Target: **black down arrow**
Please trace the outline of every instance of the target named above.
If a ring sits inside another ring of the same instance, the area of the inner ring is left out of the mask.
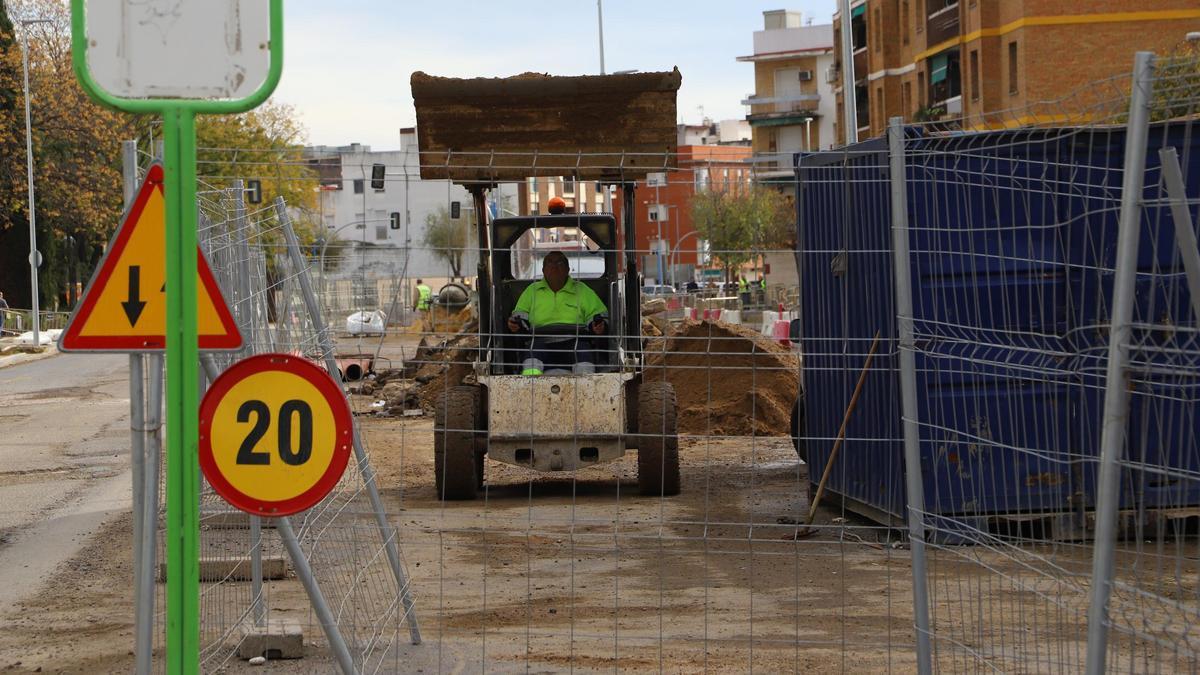
[[[128,294],[128,300],[121,303],[129,320],[131,327],[135,326],[139,317],[147,303],[140,301],[140,266],[129,266]]]

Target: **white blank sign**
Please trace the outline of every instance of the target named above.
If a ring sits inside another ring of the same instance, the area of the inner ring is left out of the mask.
[[[248,97],[266,80],[269,69],[269,0],[87,0],[85,9],[88,44],[87,61],[92,78],[105,91],[115,96],[130,98],[238,99]]]

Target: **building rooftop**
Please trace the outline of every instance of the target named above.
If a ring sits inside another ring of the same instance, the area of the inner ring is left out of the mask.
[[[780,59],[817,54],[830,53],[834,49],[833,28],[832,24],[817,25],[755,31],[753,37],[754,54],[747,56],[736,57],[739,62]]]

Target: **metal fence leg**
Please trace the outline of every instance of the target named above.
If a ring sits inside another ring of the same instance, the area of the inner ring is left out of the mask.
[[[373,469],[366,455],[357,425],[354,426],[353,445],[356,461],[362,474],[376,520],[401,596],[402,605],[409,625],[411,642],[415,645],[421,642],[419,626],[408,582],[400,560],[396,533],[388,522],[376,484]],[[286,211],[286,204],[282,198],[276,198],[275,209],[283,230],[292,262],[301,272],[297,275],[307,309],[325,359],[327,370],[333,375],[337,373],[332,340],[323,320],[300,249],[299,244]]]
[[[281,539],[291,558],[297,577],[304,587],[330,644],[331,649],[344,675],[353,675],[356,671],[352,656],[341,634],[336,620],[312,574],[312,570],[300,547],[288,517],[279,517],[276,526]]]
[[[1126,142],[1111,318],[1106,372],[1104,410],[1102,419],[1101,446],[1092,573],[1091,597],[1088,615],[1087,674],[1100,675],[1106,670],[1108,627],[1108,605],[1113,577],[1113,562],[1116,543],[1116,523],[1120,499],[1120,460],[1126,437],[1129,408],[1129,398],[1126,379],[1132,330],[1132,320],[1147,148],[1150,103],[1153,87],[1153,53],[1139,51],[1136,56]]]
[[[920,459],[911,270],[910,258],[903,119],[898,116],[890,119],[888,133],[890,165],[890,200],[892,224],[896,312],[900,374],[905,471],[914,601],[914,618],[917,642],[918,672],[926,674],[932,672],[932,661],[924,523],[924,486]]]

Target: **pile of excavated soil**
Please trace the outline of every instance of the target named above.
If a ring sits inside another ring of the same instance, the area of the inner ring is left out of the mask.
[[[666,380],[674,385],[678,401],[678,428],[681,433],[723,436],[785,436],[790,434],[790,416],[798,393],[799,379],[799,358],[785,347],[744,326],[708,321],[687,321],[668,337],[652,340],[647,346],[645,381]]]
[[[473,374],[472,368],[479,342],[476,332],[477,322],[469,319],[457,334],[447,340],[431,341],[428,337],[422,338],[414,357],[405,362],[404,377],[416,381],[416,393],[422,408],[431,413],[440,395],[449,388],[463,384],[467,377]]]

